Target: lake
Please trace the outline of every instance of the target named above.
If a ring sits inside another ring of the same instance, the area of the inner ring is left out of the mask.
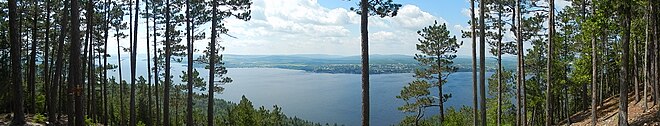
[[[271,68],[228,68],[228,76],[233,79],[233,83],[227,84],[223,93],[214,95],[215,97],[238,103],[243,94],[257,107],[264,106],[271,109],[273,105],[279,105],[287,116],[296,117],[323,124],[328,123],[335,123],[349,125],[360,125],[361,115],[361,74],[341,74],[315,73],[298,70]],[[405,102],[396,98],[403,86],[415,79],[411,73],[398,73],[394,74],[374,74],[370,76],[370,112],[372,125],[390,125],[399,123],[406,114],[396,109]],[[451,93],[453,97],[448,100],[445,107],[452,106],[456,107],[472,105],[472,72],[458,72],[450,75],[443,89],[444,93]],[[173,82],[182,83],[179,77],[186,68],[185,63],[172,62]],[[124,80],[130,79],[130,67],[128,57],[122,57],[122,71]],[[138,76],[146,76],[146,60],[142,59],[137,62]],[[208,70],[201,68],[196,68],[207,82]],[[427,115],[439,113],[437,108],[427,109]],[[109,71],[109,76],[118,76],[117,71]],[[108,63],[117,63],[116,59],[109,59]],[[431,94],[437,94],[434,87]],[[487,78],[493,73],[488,72]]]

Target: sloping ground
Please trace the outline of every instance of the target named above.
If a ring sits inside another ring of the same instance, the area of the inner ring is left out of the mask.
[[[648,111],[644,112],[643,106],[644,104],[643,100],[636,102],[634,98],[632,92],[628,96],[628,101],[630,101],[628,105],[628,123],[632,126],[660,126],[660,113],[658,113],[659,105],[654,105],[650,95],[647,97],[648,105]],[[603,105],[597,108],[597,126],[618,126],[619,97],[615,96],[605,99]],[[582,111],[571,116],[571,126],[591,126],[592,119],[591,114],[591,109]],[[566,119],[559,124],[566,125]]]

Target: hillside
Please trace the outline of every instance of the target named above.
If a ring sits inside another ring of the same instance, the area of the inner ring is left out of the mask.
[[[658,110],[660,105],[653,105],[651,97],[647,97],[649,111],[645,112],[643,110],[643,99],[639,102],[635,102],[634,95],[630,92],[628,96],[628,101],[630,101],[628,105],[628,123],[632,126],[660,126],[660,113],[656,110]],[[618,96],[614,96],[606,99],[603,101],[603,105],[597,108],[598,112],[597,119],[598,119],[597,124],[599,126],[613,126],[618,125],[618,119],[619,103]],[[571,116],[571,126],[591,126],[592,119],[591,114],[591,109],[582,111]],[[566,119],[559,124],[566,125]]]

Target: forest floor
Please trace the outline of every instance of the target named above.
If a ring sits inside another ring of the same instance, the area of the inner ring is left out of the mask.
[[[644,112],[643,108],[644,104],[643,99],[640,98],[639,102],[635,101],[634,92],[628,95],[628,121],[629,125],[634,126],[660,126],[660,113],[658,113],[659,105],[654,105],[652,99],[649,94],[647,98],[648,111]],[[618,116],[619,106],[619,96],[614,96],[604,100],[602,105],[597,108],[597,126],[617,126],[619,118]],[[570,119],[571,121],[570,126],[590,126],[592,121],[591,109],[582,111],[572,115]],[[566,119],[559,123],[562,125],[566,125]]]

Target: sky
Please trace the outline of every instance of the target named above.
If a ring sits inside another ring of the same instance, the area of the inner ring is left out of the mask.
[[[340,55],[360,55],[360,16],[354,12],[350,11],[350,7],[357,7],[357,0],[253,0],[251,20],[245,21],[234,19],[230,19],[223,21],[229,30],[228,34],[236,37],[221,36],[221,45],[226,46],[224,54],[259,55],[321,54]],[[462,39],[460,30],[469,30],[468,20],[470,11],[468,0],[394,0],[402,5],[397,16],[381,18],[376,16],[369,17],[369,54],[392,54],[413,55],[419,52],[415,49],[419,36],[417,31],[434,23],[436,21],[440,24],[446,24],[451,36],[457,37],[463,44],[458,51],[457,55],[471,56],[471,38]],[[138,54],[146,54],[146,32],[145,24],[140,22],[138,30]],[[195,41],[196,53],[200,53],[206,48],[210,32],[208,24],[200,26],[201,31],[207,33],[207,39]],[[559,0],[556,3],[559,9],[571,3],[565,1]],[[120,40],[119,44],[128,48],[128,38]],[[115,39],[111,39],[108,47],[116,47],[117,43]],[[117,53],[117,48],[111,48],[107,51],[113,54]],[[144,18],[139,21],[144,22]]]

